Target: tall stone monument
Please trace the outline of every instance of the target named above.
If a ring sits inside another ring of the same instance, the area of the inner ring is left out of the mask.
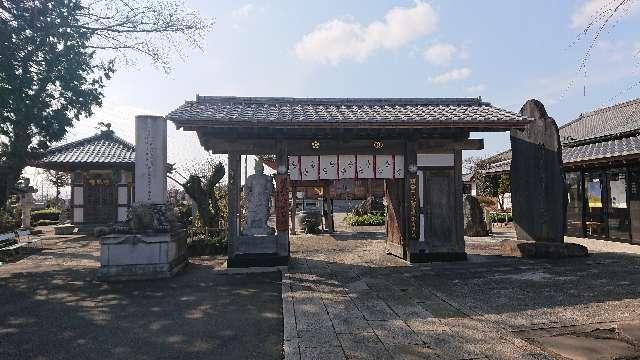
[[[167,121],[161,116],[136,116],[135,204],[130,208],[126,223],[115,225],[115,233],[101,237],[101,263],[100,276],[105,279],[139,279],[162,278],[171,276],[187,264],[186,247],[186,232],[176,222],[166,204],[167,138]]]
[[[271,177],[264,174],[264,166],[262,160],[256,160],[254,169],[255,173],[248,177],[245,184],[243,193],[246,203],[246,222],[243,231],[243,235],[273,235],[275,230],[267,225],[268,220],[270,215],[271,199],[274,189],[273,181]]]
[[[561,257],[581,253],[568,244],[564,244],[564,232],[566,208],[566,194],[562,161],[562,152],[557,123],[547,113],[542,103],[537,100],[528,100],[520,110],[520,114],[534,120],[524,129],[511,129],[511,146],[512,150],[511,171],[511,190],[514,225],[518,241],[530,242],[517,244],[521,255],[536,257]],[[512,250],[516,250],[516,244],[511,244]]]

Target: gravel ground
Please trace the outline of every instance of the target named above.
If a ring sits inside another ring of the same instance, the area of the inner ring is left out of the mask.
[[[216,273],[211,269],[219,264],[218,258],[200,258],[174,278],[166,280],[111,283],[96,282],[95,277],[98,266],[99,245],[96,239],[89,237],[72,237],[45,240],[44,247],[17,261],[0,266],[0,359],[280,359],[282,355],[282,337],[281,276],[279,272],[245,275],[227,275]]]

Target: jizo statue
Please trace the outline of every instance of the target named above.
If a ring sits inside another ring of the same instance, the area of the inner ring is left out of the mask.
[[[247,178],[243,193],[246,204],[246,221],[243,233],[246,235],[271,235],[275,232],[272,228],[267,225],[270,213],[271,197],[274,190],[273,182],[271,177],[264,174],[264,166],[262,160],[257,160],[254,168],[255,173]]]

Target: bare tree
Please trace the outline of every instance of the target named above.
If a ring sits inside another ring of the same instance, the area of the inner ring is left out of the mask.
[[[577,72],[584,73],[586,79],[588,66],[593,50],[599,45],[602,35],[607,31],[611,32],[618,24],[620,20],[634,10],[634,5],[637,5],[637,0],[610,0],[605,1],[580,33],[576,37],[569,47],[575,46],[582,41],[586,42],[586,49],[582,57],[579,62]],[[636,80],[609,100],[611,101],[627,92],[640,85],[640,80]],[[572,80],[560,97],[564,97],[569,90],[575,85],[575,80]],[[637,49],[632,56],[640,57],[640,49]]]
[[[222,217],[222,213],[216,193],[216,187],[224,177],[225,173],[225,168],[221,161],[210,158],[200,166],[180,171],[172,168],[167,177],[172,180],[182,187],[186,194],[195,202],[201,222],[206,229],[215,229],[219,228]]]

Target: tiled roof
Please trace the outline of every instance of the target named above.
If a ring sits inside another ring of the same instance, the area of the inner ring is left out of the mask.
[[[563,163],[566,164],[597,160],[610,158],[637,155],[640,159],[640,136],[633,136],[624,138],[592,143],[571,147],[563,147]]]
[[[486,174],[499,174],[503,173],[510,172],[510,169],[511,159],[507,159],[509,160],[505,160],[489,164],[487,168],[485,171]]]
[[[640,132],[640,98],[582,114],[576,119],[560,128],[560,138],[563,143],[579,142],[583,142],[590,139],[609,138],[632,132]]]
[[[336,98],[275,98],[198,96],[195,101],[187,101],[166,116],[178,126],[217,126],[221,127],[234,126],[265,127],[269,126],[288,127],[359,127],[388,125],[393,126],[420,127],[442,127],[461,126],[481,129],[485,127],[499,127],[506,128],[526,125],[530,120],[515,113],[495,107],[476,98],[462,98],[440,99],[422,98],[400,99],[388,98],[366,99]]]
[[[73,166],[93,164],[96,165],[106,165],[115,164],[133,166],[135,163],[135,147],[125,140],[115,135],[113,131],[107,130],[93,136],[49,149],[44,158],[39,161],[36,166],[46,168],[50,166]]]
[[[563,147],[563,163],[568,164],[627,156],[640,156],[640,98],[582,114],[575,120],[559,128],[560,137]],[[509,165],[497,164],[511,158],[511,149],[488,158],[489,162],[496,164],[491,166],[489,172],[502,172]]]

